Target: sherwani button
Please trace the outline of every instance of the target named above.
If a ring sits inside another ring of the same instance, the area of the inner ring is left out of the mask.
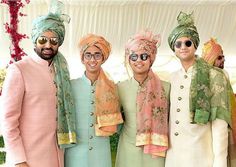
[[[177,124],[179,124],[179,121],[177,120],[174,122]]]
[[[94,147],[90,147],[89,150],[91,151],[93,148]]]
[[[91,101],[91,104],[94,104],[94,101]]]
[[[182,85],[181,84],[180,89],[183,89],[185,87]]]
[[[181,99],[182,101],[182,97],[178,97],[179,102]]]
[[[90,112],[90,116],[93,116],[95,114],[92,112]]]
[[[91,122],[90,127],[93,127],[93,123],[92,124]]]
[[[185,79],[189,77],[187,75],[186,76],[185,74],[184,77]]]
[[[93,139],[93,138],[92,134],[89,139]]]
[[[174,135],[177,136],[180,134],[177,132],[176,131]]]
[[[90,91],[93,93],[95,93],[95,90]]]
[[[177,108],[177,112],[180,112],[181,111],[180,108]]]

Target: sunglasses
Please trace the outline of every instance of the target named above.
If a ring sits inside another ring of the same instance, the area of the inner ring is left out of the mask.
[[[102,53],[99,52],[92,54],[90,52],[86,52],[85,54],[84,52],[84,58],[88,60],[91,60],[92,58],[92,57],[96,60],[101,60],[102,58]]]
[[[191,47],[192,45],[192,41],[191,40],[187,40],[183,42],[181,41],[179,41],[175,42],[175,47],[177,48],[181,48],[182,44],[183,44],[187,47]]]
[[[223,57],[225,56],[221,55],[216,58],[219,60],[221,60],[225,58]]]
[[[54,46],[58,44],[59,43],[59,39],[57,37],[53,37],[49,38],[44,36],[40,36],[39,38],[38,36],[37,42],[42,45],[47,43],[48,41],[51,45],[55,45]]]
[[[141,57],[139,58],[143,61],[146,61],[149,57],[150,56],[146,53],[140,54],[140,55],[133,53],[129,55],[129,59],[132,61],[137,61],[139,57]]]

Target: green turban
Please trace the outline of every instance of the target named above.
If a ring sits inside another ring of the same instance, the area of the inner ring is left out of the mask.
[[[31,36],[34,44],[35,43],[36,43],[37,38],[43,33],[46,31],[51,31],[58,35],[59,41],[59,46],[63,43],[65,34],[65,27],[63,22],[63,18],[62,20],[59,15],[51,13],[49,13],[49,14],[45,16],[41,16],[37,18],[33,21],[33,27]]]
[[[194,25],[194,21],[192,16],[193,14],[194,13],[188,14],[181,12],[180,13],[177,18],[178,24],[179,24],[171,33],[168,38],[168,42],[171,49],[174,51],[174,45],[176,40],[182,37],[186,37],[190,38],[193,43],[194,43],[194,47],[197,49],[198,46],[200,41],[198,31],[197,33],[197,29]]]

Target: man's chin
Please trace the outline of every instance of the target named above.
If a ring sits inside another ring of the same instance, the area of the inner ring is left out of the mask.
[[[52,60],[53,59],[55,55],[42,55],[41,58],[45,60]]]

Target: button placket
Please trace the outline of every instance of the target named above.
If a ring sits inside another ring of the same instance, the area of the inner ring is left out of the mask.
[[[177,136],[180,134],[177,132],[175,132],[174,135]]]
[[[189,78],[188,77],[185,73],[184,78],[185,79]]]

